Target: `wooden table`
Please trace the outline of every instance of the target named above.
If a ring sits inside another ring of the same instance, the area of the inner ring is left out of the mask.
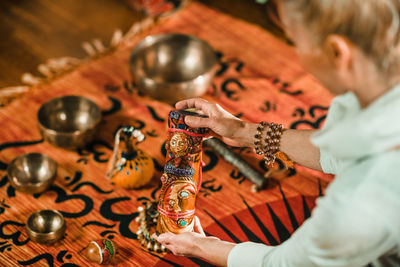
[[[0,2],[0,34],[1,38],[0,49],[0,88],[21,84],[21,75],[26,72],[37,74],[37,66],[50,58],[56,58],[65,56],[80,57],[86,56],[81,46],[82,42],[97,38],[101,39],[104,43],[108,43],[114,30],[119,27],[124,32],[128,30],[133,23],[142,19],[143,15],[129,7],[124,0],[70,0],[66,1],[46,0],[26,1],[4,0]],[[266,16],[266,7],[253,1],[233,0],[204,0],[200,2],[234,16],[259,25],[279,36],[283,35]]]

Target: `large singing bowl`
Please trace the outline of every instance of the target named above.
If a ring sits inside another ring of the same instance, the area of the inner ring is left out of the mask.
[[[141,92],[156,99],[172,104],[180,100],[200,96],[205,93],[211,83],[216,71],[217,61],[214,49],[206,42],[193,36],[181,34],[167,34],[161,35],[148,36],[137,45],[133,51],[130,58],[130,63],[133,80]]]
[[[74,149],[82,147],[91,141],[101,121],[101,111],[97,104],[84,97],[71,95],[69,96],[64,96],[50,100],[42,105],[37,114],[40,131],[45,140],[56,146],[68,149]]]

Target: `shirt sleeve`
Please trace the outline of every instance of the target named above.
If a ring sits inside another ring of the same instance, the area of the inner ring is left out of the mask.
[[[329,130],[329,128],[335,125],[339,121],[343,119],[346,115],[350,115],[356,112],[360,109],[358,101],[354,94],[350,92],[346,94],[335,97],[330,106],[326,120],[323,129],[315,134],[314,135],[311,140],[315,145],[319,146],[318,141],[320,135],[325,131]],[[331,154],[328,150],[320,147],[320,161],[321,167],[324,173],[332,174],[336,174],[342,164],[342,162]]]
[[[342,209],[337,209],[337,202],[334,198],[328,199],[321,198],[311,218],[306,221],[287,241],[278,246],[273,247],[255,243],[248,242],[236,245],[231,251],[228,257],[228,266],[232,267],[241,266],[302,267],[313,267],[317,266],[332,267],[349,267],[364,266],[390,250],[396,245],[396,240],[384,223],[376,214],[372,214],[369,210],[365,209],[365,205],[352,204]]]
[[[323,149],[320,149],[320,164],[323,172],[329,174],[337,174],[338,169],[340,168],[341,163],[338,159],[334,157],[328,152]]]

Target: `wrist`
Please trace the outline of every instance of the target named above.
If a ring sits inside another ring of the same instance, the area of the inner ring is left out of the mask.
[[[258,124],[250,123],[249,123],[247,131],[247,146],[253,148],[254,148],[254,137],[257,130]]]
[[[210,237],[200,237],[196,243],[196,256],[207,260],[219,266],[226,266],[228,258],[230,252],[236,244],[224,241],[222,241],[218,238],[209,236]]]
[[[244,147],[249,147],[253,148],[254,146],[254,136],[256,132],[258,124],[250,123],[241,121],[242,125],[242,127],[239,127],[239,128],[236,133],[236,140]]]
[[[204,258],[206,257],[207,249],[207,245],[209,237],[203,236],[196,236],[194,242],[193,241],[194,245],[193,254],[196,254],[193,256],[200,258]]]

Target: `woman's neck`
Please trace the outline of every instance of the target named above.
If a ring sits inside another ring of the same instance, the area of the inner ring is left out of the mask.
[[[381,96],[384,95],[387,90],[388,89],[384,89],[376,87],[371,87],[367,88],[364,88],[363,91],[359,90],[355,90],[354,93],[357,97],[359,101],[361,108],[366,108],[371,104],[377,99]]]
[[[355,94],[359,101],[361,108],[366,108],[376,100],[382,96],[400,82],[400,75],[396,75],[399,71],[394,72],[393,70],[385,70],[377,66],[377,64],[358,49],[354,49],[354,59],[352,62],[350,71],[351,75],[347,76],[347,88]]]
[[[359,101],[361,108],[366,108],[375,101],[386,93],[397,84],[400,80],[388,79],[384,78],[384,76],[381,76],[376,73],[371,75],[365,75],[361,82],[359,82],[357,86],[352,90],[357,97]]]

